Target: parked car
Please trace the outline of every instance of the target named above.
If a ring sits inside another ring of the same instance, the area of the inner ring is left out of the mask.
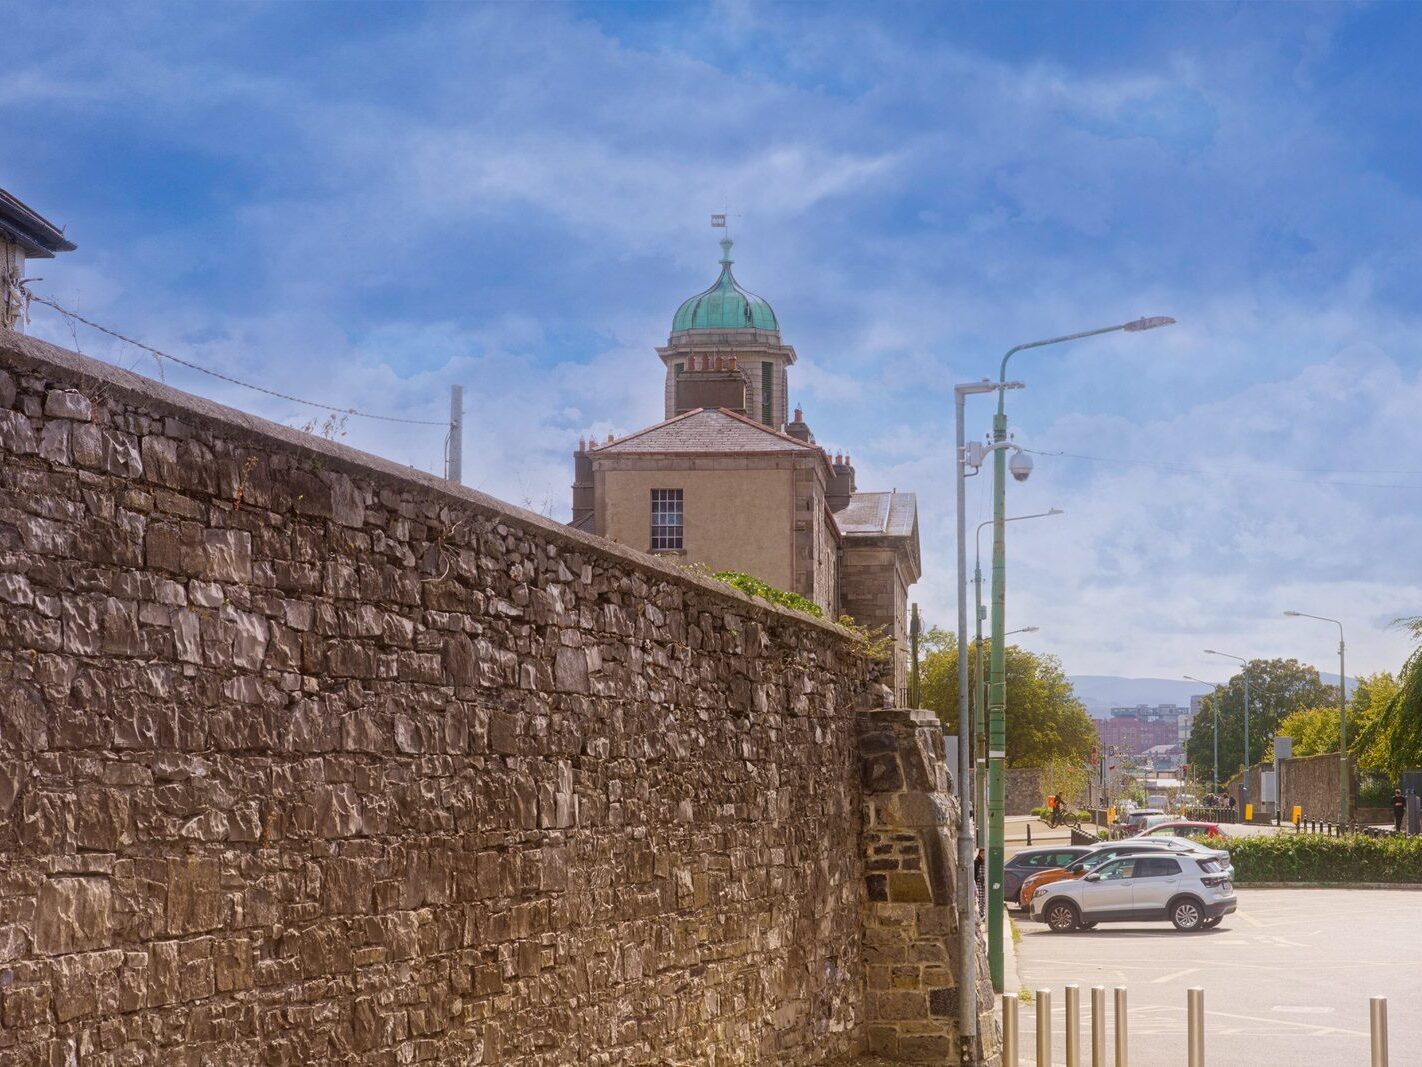
[[[1139,832],[1136,836],[1143,837],[1175,836],[1184,837],[1205,836],[1224,839],[1227,835],[1223,832],[1218,824],[1200,821],[1180,820],[1170,820],[1153,824]]]
[[[1019,906],[1029,910],[1036,893],[1046,886],[1061,881],[1081,878],[1107,862],[1123,856],[1155,851],[1191,852],[1215,860],[1232,880],[1233,870],[1228,853],[1186,839],[1185,838],[1148,839],[1136,838],[1090,846],[1085,854],[1064,868],[1039,872],[1024,879],[1019,895]]]
[[[1222,871],[1216,858],[1182,850],[1147,851],[1110,860],[1082,878],[1048,885],[1032,897],[1031,918],[1044,922],[1054,933],[1091,928],[1101,922],[1137,922],[1169,920],[1179,931],[1194,931],[1218,926],[1224,916],[1236,911],[1237,903],[1231,880]]]
[[[1162,810],[1155,808],[1142,808],[1127,812],[1118,820],[1116,825],[1132,832],[1145,828],[1146,821],[1153,817],[1157,817],[1162,821],[1169,817]]]
[[[1005,863],[1003,873],[1003,900],[1016,907],[1024,879],[1043,871],[1061,869],[1090,851],[1093,846],[1056,846],[1026,849],[1019,852]]]

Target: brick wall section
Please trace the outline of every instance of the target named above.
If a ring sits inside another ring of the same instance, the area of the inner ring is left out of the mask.
[[[861,715],[860,742],[863,773],[865,874],[868,903],[865,921],[866,1009],[869,1051],[892,1062],[939,1064],[958,1061],[958,1032],[956,850],[959,810],[946,767],[942,728],[934,712],[924,710],[881,709]],[[978,953],[980,1032],[988,1038],[978,1052],[993,1063],[998,1050],[993,997],[984,950]]]
[[[870,673],[838,631],[420,473],[223,408],[53,347],[9,334],[0,337],[0,1063],[23,1064],[640,1064],[819,1063],[856,1050],[864,1037],[857,712],[872,698]]]

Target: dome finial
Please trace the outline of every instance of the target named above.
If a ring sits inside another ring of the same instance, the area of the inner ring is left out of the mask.
[[[730,253],[733,246],[732,240],[727,235],[719,242],[722,250],[722,257],[720,262],[723,267],[729,267],[733,262]]]

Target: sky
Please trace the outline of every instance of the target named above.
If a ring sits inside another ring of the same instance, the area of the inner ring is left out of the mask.
[[[446,419],[450,383],[466,385],[465,482],[519,505],[566,520],[578,436],[629,432],[661,418],[662,345],[679,302],[714,281],[719,253],[709,214],[729,214],[738,280],[770,300],[798,357],[790,389],[821,444],[853,455],[860,487],[918,492],[925,575],[911,593],[931,624],[954,624],[952,385],[995,374],[1008,346],[1150,315],[1173,315],[1177,326],[1025,352],[1013,358],[1008,412],[1016,442],[1037,452],[1032,479],[1009,487],[1009,515],[1064,508],[1064,515],[1009,526],[1008,627],[1040,626],[1023,644],[1060,656],[1069,673],[1224,679],[1232,672],[1206,646],[1249,657],[1290,656],[1336,671],[1333,626],[1281,617],[1286,608],[1343,620],[1352,674],[1399,668],[1410,645],[1391,620],[1422,613],[1422,147],[1422,12],[1410,4],[755,4],[0,3],[14,47],[0,71],[7,144],[0,184],[63,227],[79,250],[30,267],[37,293],[153,346],[277,391],[376,414]],[[36,306],[31,333],[280,422],[302,427],[322,413],[160,361]],[[442,470],[442,429],[348,418],[344,442],[428,470]],[[988,516],[988,477],[968,482],[970,528]],[[969,437],[990,429],[989,400],[969,400]]]

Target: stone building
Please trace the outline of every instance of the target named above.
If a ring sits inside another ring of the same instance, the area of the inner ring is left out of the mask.
[[[686,300],[676,312],[667,345],[656,349],[665,373],[664,421],[618,439],[580,444],[574,457],[573,526],[638,549],[719,570],[738,570],[814,601],[832,618],[846,613],[862,625],[885,628],[896,640],[895,690],[906,705],[908,589],[921,575],[916,499],[912,492],[859,490],[850,455],[831,455],[817,444],[800,408],[789,412],[789,370],[797,361],[795,349],[782,340],[778,318],[768,302],[740,286],[732,274],[731,240],[722,240],[721,274],[710,287]]]
[[[26,259],[53,258],[58,252],[75,250],[76,245],[66,239],[62,231],[5,190],[0,189],[0,328],[19,330],[23,325],[24,302],[19,283],[25,276]]]

